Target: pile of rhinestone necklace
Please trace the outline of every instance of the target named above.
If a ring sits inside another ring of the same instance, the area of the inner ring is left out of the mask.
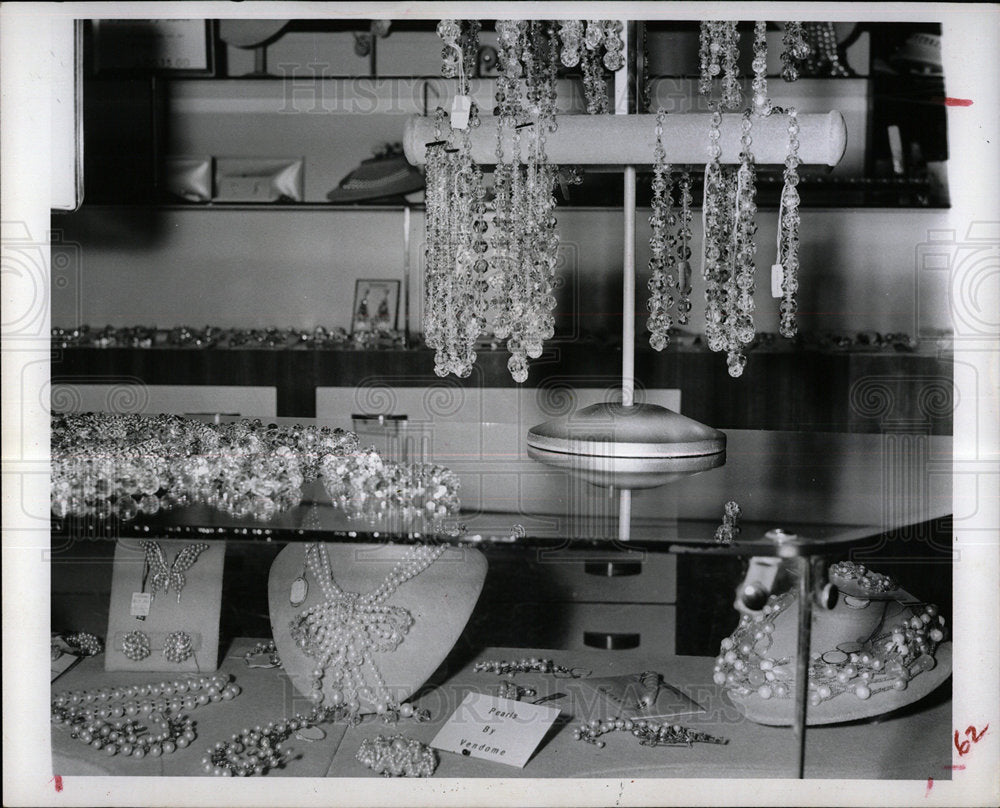
[[[345,709],[349,715],[358,715],[363,706],[371,705],[377,714],[389,720],[412,714],[412,706],[398,704],[389,691],[373,657],[373,653],[394,651],[403,641],[413,622],[412,614],[400,607],[384,605],[399,587],[428,568],[444,551],[445,545],[414,545],[375,590],[363,594],[346,592],[334,580],[328,553],[324,544],[310,544],[306,550],[306,563],[314,579],[318,581],[324,598],[323,602],[307,609],[290,622],[291,635],[302,652],[315,661],[309,698],[314,704]],[[328,686],[324,694],[324,680]]]
[[[141,513],[149,515],[178,506],[201,502],[235,516],[266,520],[301,503],[301,485],[320,477],[335,506],[342,507],[349,517],[382,518],[387,512],[404,519],[417,514],[432,521],[459,511],[458,478],[446,468],[430,464],[385,462],[374,448],[360,449],[358,434],[325,426],[266,426],[256,418],[218,425],[172,415],[89,413],[56,415],[52,417],[51,511],[58,518],[78,516],[129,521]]]
[[[944,621],[935,605],[927,604],[920,613],[908,618],[901,616],[898,623],[888,628],[881,626],[866,641],[841,643],[837,648],[814,656],[809,660],[808,681],[810,703],[814,706],[849,692],[862,701],[885,690],[905,690],[912,678],[935,667],[934,651],[945,636]],[[741,696],[755,694],[763,699],[792,698],[794,693],[794,661],[790,658],[774,658],[766,655],[772,644],[775,618],[796,601],[791,592],[770,598],[759,615],[743,615],[737,630],[721,642],[721,655],[716,659],[714,681]]]

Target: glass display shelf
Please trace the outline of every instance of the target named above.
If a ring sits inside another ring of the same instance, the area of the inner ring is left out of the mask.
[[[394,423],[384,439],[407,459],[438,463],[452,469],[461,480],[462,511],[435,524],[386,515],[379,519],[351,518],[331,501],[319,480],[305,484],[301,504],[266,520],[236,517],[204,504],[185,506],[128,521],[67,518],[51,520],[54,535],[92,538],[134,536],[274,541],[420,542],[430,540],[477,546],[554,549],[597,548],[659,552],[797,556],[841,553],[853,544],[950,513],[950,476],[936,472],[950,467],[951,437],[729,430],[725,464],[657,485],[657,475],[596,474],[605,484],[590,483],[595,474],[548,466],[526,456],[523,437],[531,423],[410,422]],[[740,534],[731,545],[714,540],[726,502],[734,499],[741,507]],[[921,491],[889,490],[893,469],[912,469]],[[361,443],[378,442],[379,435],[364,434]],[[940,490],[925,490],[930,479]],[[301,423],[305,419],[271,419]]]

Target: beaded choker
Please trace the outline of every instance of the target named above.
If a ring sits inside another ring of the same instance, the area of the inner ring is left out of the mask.
[[[441,555],[446,546],[414,545],[378,587],[364,594],[345,592],[334,579],[327,550],[323,544],[310,544],[306,551],[307,566],[320,587],[324,600],[295,617],[290,624],[292,637],[305,655],[315,660],[309,699],[318,706],[343,707],[349,715],[358,716],[363,708],[371,708],[387,721],[415,715],[411,705],[397,703],[388,689],[373,656],[376,652],[393,652],[403,641],[414,620],[406,609],[385,604],[400,586],[426,569]]]

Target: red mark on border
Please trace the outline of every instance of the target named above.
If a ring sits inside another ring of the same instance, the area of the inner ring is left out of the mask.
[[[970,752],[972,744],[977,743],[989,729],[988,723],[978,732],[974,726],[970,726],[965,729],[965,736],[972,740],[960,740],[959,730],[954,730],[954,744],[960,756],[964,756]]]
[[[934,781],[932,777],[928,777],[926,789],[925,793],[925,797],[928,796],[934,785]]]
[[[945,769],[949,769],[953,771],[964,771],[966,767],[964,764],[958,764],[956,765],[944,766]]]
[[[54,783],[55,790],[57,793],[62,792],[63,788],[62,776],[55,775],[53,779]]]
[[[971,99],[956,98],[952,97],[938,97],[930,99],[931,103],[935,103],[952,107],[968,107],[973,105],[973,100]]]

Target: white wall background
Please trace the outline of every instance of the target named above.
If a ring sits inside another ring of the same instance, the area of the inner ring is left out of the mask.
[[[301,211],[146,210],[100,207],[54,218],[52,316],[53,326],[137,324],[248,327],[348,326],[356,278],[400,278],[403,272],[401,211]],[[948,227],[949,213],[942,210],[806,210],[802,214],[800,321],[803,330],[927,332],[951,327],[946,285],[938,287],[923,267],[920,248],[931,232]],[[620,328],[621,284],[621,211],[563,209],[558,214],[567,286],[561,294],[558,323],[565,327],[576,300],[583,329],[614,332]],[[758,213],[758,329],[777,331],[777,302],[769,297],[769,266],[773,262],[776,210]],[[424,217],[417,213],[412,222],[411,264],[413,268],[412,323],[419,330]],[[638,264],[644,268],[648,257],[648,214],[638,212]],[[693,329],[703,330],[703,286],[696,260]],[[645,272],[638,285],[640,321],[643,325]],[[700,243],[700,217],[694,216],[695,255]]]

